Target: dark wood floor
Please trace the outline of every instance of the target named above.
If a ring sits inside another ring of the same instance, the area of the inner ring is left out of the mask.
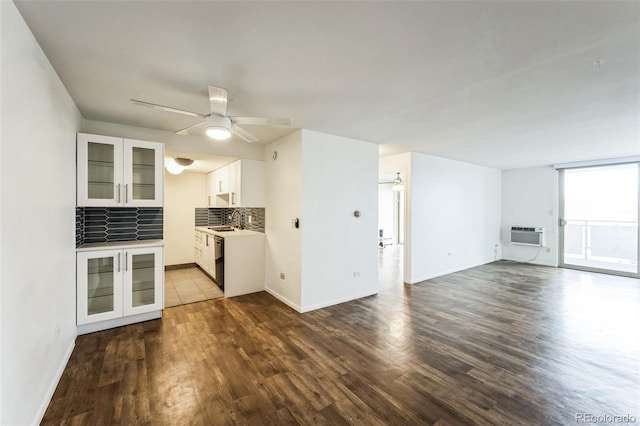
[[[214,300],[166,309],[164,319],[78,337],[74,351],[45,416],[44,424],[106,425],[111,424],[195,425],[230,424],[431,424],[444,425],[483,424],[517,425],[574,424],[579,413],[635,416],[640,422],[640,285],[638,280],[560,269],[498,262],[410,286],[385,282],[379,295],[300,315],[264,292],[226,300]]]

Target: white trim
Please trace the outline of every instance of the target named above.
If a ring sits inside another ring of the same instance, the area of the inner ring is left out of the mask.
[[[162,318],[162,310],[155,311],[123,317],[92,323],[77,326],[77,334],[82,335],[94,332],[127,325]]]
[[[558,170],[561,169],[579,168],[588,167],[594,167],[608,165],[635,163],[640,162],[640,156],[631,156],[629,157],[624,157],[598,160],[584,161],[580,162],[564,163],[553,165],[554,169]]]
[[[501,260],[509,262],[513,262],[541,266],[555,267],[559,267],[559,264],[556,262],[546,262],[538,260],[527,261],[525,260],[514,258],[504,257],[499,260]]]
[[[323,308],[343,303],[366,297],[372,296],[378,294],[378,289],[374,290],[376,291],[371,292],[371,291],[338,299],[334,299],[326,302],[322,302],[317,304],[302,307],[301,313],[304,313]]]
[[[265,287],[264,291],[265,291],[283,303],[300,313],[302,313],[301,308],[299,305],[291,301],[274,290],[268,287]]]
[[[36,425],[40,425],[50,403],[54,393],[75,347],[75,336],[71,342],[48,388],[44,398],[37,412],[36,411],[33,421],[29,424]]]

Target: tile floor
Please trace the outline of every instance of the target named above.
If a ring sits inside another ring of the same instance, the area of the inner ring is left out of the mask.
[[[212,299],[223,297],[224,295],[220,288],[203,272],[197,268],[187,268],[185,269],[180,269],[165,271],[165,307],[170,307]]]

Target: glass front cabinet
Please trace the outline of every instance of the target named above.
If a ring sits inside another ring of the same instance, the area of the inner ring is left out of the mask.
[[[114,137],[77,133],[77,205],[81,207],[88,206],[108,207],[113,206],[150,207],[161,207],[163,203],[163,167],[164,145],[160,143],[118,138]]]
[[[82,251],[77,253],[77,324],[82,325],[155,311],[163,310],[163,247],[153,247]]]

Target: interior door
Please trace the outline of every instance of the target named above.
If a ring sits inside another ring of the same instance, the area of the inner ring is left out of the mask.
[[[560,265],[564,267],[626,276],[639,277],[639,238],[638,229],[639,207],[639,163],[565,169],[560,171]]]

